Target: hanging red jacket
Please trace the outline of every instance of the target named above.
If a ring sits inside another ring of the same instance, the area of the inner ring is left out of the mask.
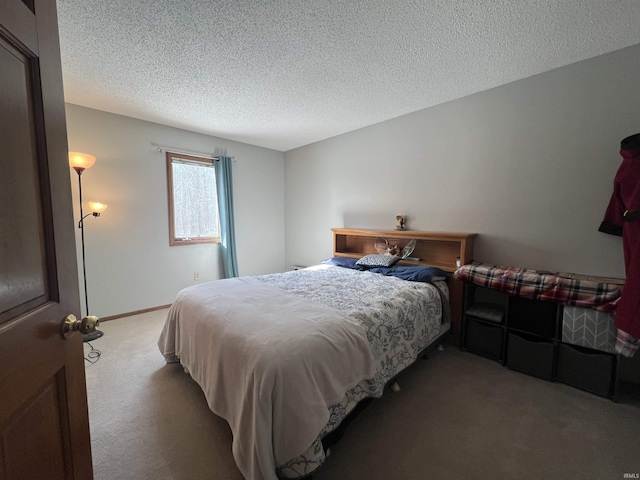
[[[615,235],[622,235],[626,276],[624,288],[615,313],[615,324],[619,331],[617,348],[620,353],[627,356],[632,356],[639,346],[640,330],[640,133],[626,138],[622,141],[620,153],[623,159],[614,179],[614,189],[603,222],[598,230]]]

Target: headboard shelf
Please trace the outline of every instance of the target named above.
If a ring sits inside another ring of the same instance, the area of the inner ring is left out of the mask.
[[[470,263],[473,259],[473,252],[474,240],[477,234],[473,233],[433,232],[410,230],[377,230],[333,228],[334,251],[333,256],[340,257],[362,258],[364,255],[376,253],[374,243],[375,237],[381,237],[386,239],[390,245],[397,245],[401,248],[412,239],[416,239],[416,246],[411,256],[419,260],[402,260],[400,264],[409,265],[436,266],[448,272],[453,272],[457,269],[456,262],[459,258],[461,264]],[[459,347],[461,327],[463,291],[462,281],[449,278],[449,298],[452,326],[451,342]]]
[[[391,245],[397,245],[401,248],[412,239],[416,239],[416,246],[411,256],[420,260],[405,260],[399,263],[406,265],[422,265],[435,266],[449,272],[456,271],[456,259],[460,259],[461,264],[469,263],[472,259],[473,253],[473,243],[476,233],[429,232],[412,230],[374,230],[333,228],[334,240],[334,256],[359,258],[365,255],[377,253],[374,246],[374,238],[379,237],[385,238]]]

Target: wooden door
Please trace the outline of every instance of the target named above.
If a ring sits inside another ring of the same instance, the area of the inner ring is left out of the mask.
[[[61,323],[68,314],[80,314],[75,243],[75,227],[73,217],[55,0],[0,0],[0,445],[0,479],[91,479],[92,471],[82,340],[78,332],[65,341],[60,334]]]

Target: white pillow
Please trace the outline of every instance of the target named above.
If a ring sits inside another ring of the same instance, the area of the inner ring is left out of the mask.
[[[356,265],[371,267],[391,267],[400,260],[400,257],[393,255],[374,254],[370,254],[363,257],[359,259],[356,263]]]

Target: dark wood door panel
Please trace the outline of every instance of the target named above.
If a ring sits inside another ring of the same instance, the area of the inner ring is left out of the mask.
[[[44,143],[44,138],[38,138],[37,119],[42,119],[41,103],[33,100],[39,86],[32,76],[33,60],[16,49],[0,36],[0,103],[11,113],[0,117],[0,142],[2,154],[13,160],[6,165],[0,178],[0,243],[3,247],[0,252],[0,323],[49,300],[48,283],[48,270],[44,249],[51,240],[44,238],[45,231],[41,192],[46,189],[41,186],[39,157],[36,145]]]
[[[0,471],[4,474],[3,478],[11,479],[42,478],[61,480],[70,477],[67,473],[70,469],[69,459],[65,452],[69,450],[69,436],[66,407],[64,400],[66,398],[64,372],[59,372],[41,385],[40,390],[15,413],[3,426],[0,432],[4,448]]]
[[[65,479],[88,480],[92,478],[92,468],[82,342],[80,334],[66,340],[60,335],[61,324],[67,315],[80,313],[74,226],[55,0],[0,0],[0,393],[0,479]]]
[[[0,3],[0,16],[2,23],[0,29],[7,35],[14,39],[38,57],[38,39],[37,18],[35,14],[35,6],[32,1],[28,4],[18,0],[5,0]]]

